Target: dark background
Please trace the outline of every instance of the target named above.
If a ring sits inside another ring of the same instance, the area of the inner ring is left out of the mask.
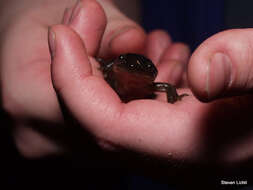
[[[182,0],[172,1],[156,0],[154,4],[154,0],[142,0],[143,6],[143,24],[146,30],[150,31],[154,29],[161,28],[167,30],[172,36],[173,40],[185,42],[190,45],[191,49],[194,50],[199,44],[212,35],[225,29],[236,28],[244,28],[253,26],[253,14],[252,10],[253,2],[252,0],[244,0],[242,1],[234,0]]]
[[[103,189],[107,187],[109,189],[127,189],[131,190],[140,189],[151,190],[155,189],[159,190],[170,189],[177,189],[166,183],[161,183],[155,180],[122,170],[117,168],[103,167],[92,167],[87,168],[82,166],[82,162],[90,162],[91,160],[85,158],[85,155],[79,158],[49,158],[38,160],[28,160],[21,157],[18,153],[10,137],[10,131],[12,123],[7,114],[1,111],[1,124],[0,143],[1,153],[0,172],[2,177],[0,179],[0,189],[9,189],[13,187],[16,189],[21,187],[37,189],[43,187],[50,189],[54,187],[59,188],[67,187],[74,190],[78,185],[85,189]],[[189,44],[192,50],[193,50],[202,42],[210,36],[222,30],[232,28],[253,27],[253,15],[252,10],[253,4],[253,0],[245,0],[241,1],[235,0],[179,0],[175,1],[157,0],[142,0],[142,12],[143,16],[142,23],[144,27],[147,31],[158,28],[162,28],[168,31],[172,36],[175,41],[180,41]],[[98,159],[100,158],[95,158],[92,162]],[[3,186],[8,184],[8,188]]]

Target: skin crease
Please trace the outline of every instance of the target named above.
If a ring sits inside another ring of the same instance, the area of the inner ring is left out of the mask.
[[[186,93],[191,95],[175,105],[167,104],[164,95],[158,96],[157,100],[139,100],[123,104],[117,95],[96,72],[96,63],[93,58],[97,52],[106,57],[114,54],[132,51],[144,51],[150,59],[159,60],[155,63],[159,72],[158,79],[162,79],[166,82],[171,82],[170,73],[176,63],[181,65],[178,76],[173,77],[174,83],[178,84],[185,73],[184,68],[188,61],[189,51],[184,45],[172,43],[169,37],[159,30],[146,35],[141,28],[121,15],[119,17],[122,21],[115,20],[103,11],[102,7],[93,1],[84,1],[85,7],[91,7],[90,13],[95,13],[88,18],[83,9],[71,23],[51,27],[51,32],[49,36],[51,40],[51,52],[53,52],[53,60],[50,74],[50,56],[47,41],[47,26],[61,21],[63,19],[55,16],[54,23],[50,17],[43,17],[43,20],[33,20],[29,18],[41,18],[40,14],[33,10],[19,20],[8,27],[2,23],[1,37],[5,40],[2,45],[1,81],[3,85],[2,91],[4,108],[16,121],[15,139],[20,152],[25,156],[31,158],[38,157],[64,150],[58,145],[36,132],[27,128],[29,121],[34,119],[47,121],[51,123],[62,124],[62,114],[56,97],[56,93],[63,99],[64,103],[76,120],[80,122],[83,128],[96,137],[98,142],[106,142],[112,146],[119,146],[126,149],[146,154],[153,158],[168,158],[168,154],[176,160],[185,160],[197,163],[218,163],[218,165],[229,166],[252,158],[251,144],[252,132],[248,123],[253,123],[249,112],[252,105],[251,95],[216,101],[212,103],[202,103],[194,97],[189,88],[179,90],[179,94]],[[228,31],[217,35],[203,43],[194,53],[190,61],[187,73],[189,81],[183,81],[185,87],[188,82],[197,98],[206,99],[206,94],[201,90],[206,81],[198,80],[197,76],[206,79],[205,72],[197,72],[203,68],[206,68],[214,52],[228,53],[232,62],[231,70],[235,70],[234,81],[229,88],[233,91],[238,90],[244,95],[245,83],[241,84],[240,81],[247,81],[247,90],[251,89],[251,69],[250,44],[252,30],[244,30]],[[161,44],[161,49],[155,54],[149,56],[153,45],[157,47],[158,42],[163,39],[167,39],[167,44]],[[117,33],[129,24],[131,29],[122,36]],[[122,41],[128,42],[132,35],[131,45],[122,47]],[[97,19],[98,24],[94,26],[89,20]],[[248,70],[246,77],[237,74]],[[17,52],[17,56],[10,56],[8,52]],[[23,33],[29,25],[32,29],[28,32]],[[148,50],[143,49],[147,40]],[[28,140],[39,143],[31,144]],[[102,43],[98,51],[98,43]],[[88,41],[86,35],[91,35]],[[52,10],[51,15],[57,14]],[[223,47],[230,47],[229,51]],[[59,11],[63,14],[64,8]],[[27,46],[23,46],[25,40]],[[105,27],[105,32],[101,29]],[[14,57],[19,57],[17,61]],[[19,51],[22,47],[23,51]],[[215,89],[215,85],[211,88]]]

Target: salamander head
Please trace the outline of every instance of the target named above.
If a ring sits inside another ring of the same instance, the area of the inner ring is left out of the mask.
[[[137,54],[127,53],[129,54],[124,54],[119,56],[119,57],[114,60],[114,66],[118,67],[123,70],[134,74],[146,76],[151,78],[154,80],[156,77],[158,72],[155,66],[150,59],[147,58],[141,55]]]

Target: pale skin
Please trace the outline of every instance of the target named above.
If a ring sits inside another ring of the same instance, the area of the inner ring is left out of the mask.
[[[121,14],[112,4],[109,0],[100,1],[84,0],[78,5],[79,13],[72,16],[73,8],[69,9],[62,18],[65,7],[73,7],[74,1],[61,1],[59,6],[57,0],[53,1],[50,9],[43,9],[27,0],[29,5],[17,9],[17,15],[2,16],[1,35],[5,40],[2,45],[1,79],[2,83],[3,107],[12,117],[16,123],[14,134],[15,141],[20,152],[26,157],[37,158],[45,155],[65,152],[64,146],[38,132],[30,120],[45,121],[49,128],[58,125],[64,125],[62,112],[60,108],[56,94],[60,97],[67,109],[80,124],[83,129],[94,136],[101,147],[112,151],[118,147],[144,154],[156,159],[172,157],[176,160],[185,160],[197,163],[216,162],[224,166],[229,166],[234,163],[242,163],[253,156],[252,132],[249,125],[253,123],[251,113],[253,103],[251,94],[243,96],[252,90],[253,80],[253,57],[251,56],[253,39],[253,29],[231,30],[217,34],[206,41],[194,52],[189,61],[190,53],[188,47],[183,44],[173,42],[168,34],[160,30],[147,34],[138,25]],[[125,52],[142,52],[155,63],[158,69],[157,81],[168,82],[179,86],[179,93],[191,94],[175,104],[168,104],[164,95],[158,96],[156,100],[140,100],[132,101],[126,104],[122,103],[117,95],[104,80],[98,70],[94,56],[108,57]],[[47,38],[48,26],[52,26],[49,32],[51,55],[49,51]],[[14,3],[5,6],[16,7]],[[12,21],[17,16],[21,19]],[[221,52],[228,56],[221,57]],[[199,99],[210,103],[202,103]],[[189,63],[188,70],[184,68]],[[240,97],[234,97],[235,92]],[[217,56],[211,57],[218,52]],[[22,10],[26,8],[25,14]],[[211,102],[216,99],[221,100]]]

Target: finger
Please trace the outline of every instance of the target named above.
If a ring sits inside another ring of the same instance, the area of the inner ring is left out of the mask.
[[[189,58],[190,54],[190,50],[189,47],[184,44],[180,43],[175,43],[169,47],[161,58],[159,65],[157,67],[158,71],[158,75],[156,81],[168,82],[175,85],[179,84],[182,80],[183,75],[184,75]]]
[[[73,9],[75,8],[73,7],[69,8],[66,8],[64,11],[63,17],[61,23],[67,25],[68,24],[72,14]]]
[[[111,119],[117,118],[117,114],[120,113],[119,108],[121,104],[120,100],[117,95],[107,84],[102,78],[92,75],[91,65],[85,47],[80,38],[76,33],[66,26],[59,25],[51,28],[49,32],[49,38],[51,53],[53,56],[51,70],[53,86],[58,94],[63,100],[67,107],[80,123],[87,127],[100,126],[102,122],[104,126],[109,124]]]
[[[253,58],[252,54],[253,48],[253,29],[238,29],[236,30],[229,30],[215,35],[207,40],[196,50],[191,59],[188,71],[189,81],[195,95],[200,99],[204,101],[209,101],[219,97],[230,96],[247,93],[252,90],[253,82]]]
[[[95,1],[91,0],[79,0],[73,8],[69,9],[66,10],[64,15],[63,22],[75,30],[79,35],[83,41],[85,43],[88,55],[92,55],[92,56],[96,55],[100,45],[100,42],[106,26],[106,17],[102,7],[101,8],[100,4]]]
[[[146,53],[145,53],[152,61],[156,66],[158,64],[161,57],[172,41],[168,33],[162,30],[156,30],[148,34],[146,48]]]
[[[103,7],[107,17],[107,24],[105,32],[102,41],[99,53],[99,56],[105,58],[125,53],[143,53],[143,49],[145,45],[146,35],[142,28],[137,24],[133,21],[128,18],[118,10],[111,0],[97,0]]]
[[[198,150],[194,143],[190,143],[194,140],[196,133],[192,133],[194,125],[189,125],[189,114],[185,114],[182,110],[183,103],[177,105],[167,104],[152,100],[141,100],[129,102],[129,104],[122,104],[115,92],[110,88],[105,81],[98,77],[92,75],[91,67],[86,50],[82,41],[76,33],[67,27],[59,25],[51,28],[49,34],[49,38],[51,53],[53,58],[51,67],[52,81],[57,93],[63,100],[66,106],[81,124],[99,139],[105,140],[100,142],[103,147],[107,143],[140,152],[144,152],[149,154],[161,156],[167,156],[168,151],[185,156],[194,154],[194,150]],[[175,118],[187,118],[182,120],[175,120]],[[178,117],[167,117],[171,115]],[[190,151],[184,151],[190,148],[191,147]]]

